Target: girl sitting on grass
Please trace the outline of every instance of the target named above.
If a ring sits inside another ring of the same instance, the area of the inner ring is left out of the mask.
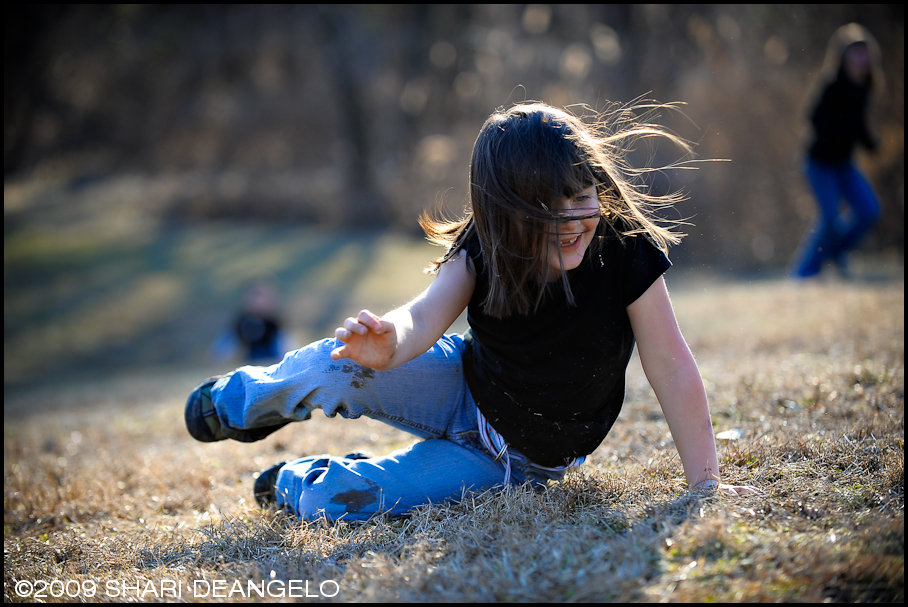
[[[434,282],[411,302],[381,317],[367,310],[345,320],[334,336],[286,354],[280,363],[268,367],[246,366],[203,382],[187,400],[186,423],[196,440],[259,440],[290,422],[307,420],[316,408],[330,417],[356,418],[365,415],[416,435],[422,441],[382,457],[316,455],[279,464],[261,474],[255,484],[256,499],[262,504],[275,503],[305,519],[364,520],[380,512],[401,516],[417,505],[460,499],[464,492],[525,483],[539,488],[579,464],[598,447],[616,421],[624,399],[626,369],[636,342],[643,368],[659,400],[679,452],[689,488],[744,493],[755,489],[722,484],[706,394],[696,363],[679,330],[662,275],[671,266],[664,251],[680,238],[648,217],[647,208],[676,201],[678,196],[654,197],[622,178],[620,143],[643,137],[664,136],[684,147],[684,143],[652,126],[633,123],[611,134],[600,117],[590,122],[544,104],[522,104],[495,113],[484,123],[473,149],[468,210],[461,220],[446,223],[424,214],[420,221],[430,240],[447,248],[445,254],[433,263]],[[469,327],[464,335],[444,334],[466,307]]]

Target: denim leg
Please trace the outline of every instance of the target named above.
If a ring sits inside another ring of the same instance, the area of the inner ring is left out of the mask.
[[[505,467],[480,445],[475,405],[467,387],[462,368],[463,341],[459,335],[445,335],[427,353],[395,369],[380,373],[347,360],[333,361],[329,355],[338,343],[332,339],[319,341],[286,355],[281,363],[267,367],[244,366],[212,386],[211,395],[225,434],[309,419],[314,409],[321,409],[327,417],[338,415],[351,419],[363,416],[382,421],[425,440],[385,456],[359,460],[325,455],[311,456],[288,462],[279,471],[274,491],[278,504],[308,520],[323,516],[330,520],[364,520],[381,511],[400,516],[417,505],[458,499],[465,490],[483,490],[503,483]]]
[[[329,353],[338,345],[335,339],[322,340],[287,354],[280,363],[267,367],[244,366],[215,384],[210,392],[225,433],[274,426],[284,422],[308,420],[314,409],[321,409],[328,418],[338,414],[351,420],[364,415],[384,422],[422,438],[438,438],[465,431],[477,424],[465,416],[463,405],[468,391],[462,369],[463,341],[459,335],[445,335],[427,353],[395,369],[380,373],[348,360],[333,361]]]
[[[352,418],[363,416],[376,419],[426,440],[385,456],[359,460],[327,455],[310,456],[288,462],[279,471],[275,487],[277,503],[305,519],[364,520],[381,511],[400,516],[416,506],[459,499],[465,490],[480,491],[503,484],[506,467],[483,447],[479,438],[476,406],[466,384],[462,368],[463,339],[458,335],[444,335],[427,353],[402,366],[386,372],[377,372],[347,360],[333,361],[329,356],[337,341],[332,339],[320,341],[286,355],[281,363],[267,367],[243,366],[214,385],[211,392],[224,432],[249,430],[309,419],[314,409],[322,409],[326,416]],[[511,477],[516,485],[528,481],[539,487],[563,474],[537,470],[516,452]]]
[[[489,456],[444,439],[428,439],[385,456],[361,460],[353,460],[325,455],[304,458],[289,462],[279,472],[275,489],[277,504],[307,521],[324,517],[328,520],[366,520],[379,512],[401,517],[415,506],[459,500],[465,491],[480,491],[502,484],[504,474],[503,467]]]
[[[795,264],[796,276],[805,277],[816,275],[821,271],[824,261],[829,258],[840,236],[841,228],[839,217],[839,205],[842,195],[840,184],[835,168],[810,160],[807,165],[807,174],[821,213],[810,229],[798,253]]]
[[[856,246],[874,224],[880,215],[880,205],[872,188],[866,179],[854,165],[849,162],[838,171],[840,187],[845,199],[849,204],[851,219],[849,223],[843,226],[839,240],[834,245],[831,255],[836,256],[843,255]]]

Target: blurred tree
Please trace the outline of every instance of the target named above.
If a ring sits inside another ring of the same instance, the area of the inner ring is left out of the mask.
[[[4,33],[4,176],[11,175],[27,167],[34,148],[53,142],[60,128],[59,121],[55,115],[64,113],[66,109],[49,91],[47,73],[55,50],[47,35],[55,25],[69,18],[71,11],[67,5],[22,4],[5,6]]]
[[[317,7],[316,12],[323,37],[321,41],[329,71],[333,76],[343,138],[350,143],[344,178],[344,221],[350,225],[387,225],[392,220],[388,202],[379,191],[374,175],[373,143],[370,96],[367,89],[370,83],[362,64],[370,65],[376,51],[373,40],[362,24],[360,12],[354,7],[339,5],[328,5]]]
[[[560,105],[586,103],[601,109],[609,101],[629,101],[645,94],[661,101],[686,101],[685,115],[664,115],[666,125],[698,143],[699,157],[729,159],[733,162],[705,164],[697,173],[667,172],[656,185],[687,188],[691,198],[676,213],[697,223],[675,255],[685,261],[731,269],[783,267],[812,216],[800,165],[807,85],[820,65],[828,36],[841,24],[860,20],[881,42],[888,89],[872,113],[882,142],[879,155],[864,160],[883,204],[884,218],[867,241],[868,249],[904,248],[904,22],[902,5],[460,5],[195,5],[17,6],[5,8],[4,174],[9,181],[52,171],[73,183],[123,172],[170,176],[175,186],[158,208],[173,218],[228,217],[414,227],[418,211],[442,198],[455,214],[465,201],[470,148],[480,125],[495,107],[529,99]],[[640,150],[641,160],[671,159],[670,149]]]

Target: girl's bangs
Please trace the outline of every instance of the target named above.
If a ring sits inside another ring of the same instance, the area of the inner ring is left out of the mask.
[[[535,183],[526,183],[528,194],[532,191],[532,200],[528,195],[526,201],[536,213],[532,213],[538,220],[554,220],[559,221],[564,218],[563,207],[565,200],[572,198],[584,190],[594,185],[598,185],[594,172],[586,160],[570,145],[566,145],[556,150],[550,150],[539,167],[528,168],[527,173],[533,175]]]

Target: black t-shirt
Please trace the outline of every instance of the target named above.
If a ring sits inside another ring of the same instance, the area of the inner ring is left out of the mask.
[[[464,245],[477,271],[476,287],[469,304],[464,361],[466,379],[479,410],[510,445],[541,466],[559,466],[595,450],[609,432],[621,409],[625,390],[625,373],[635,342],[626,308],[644,293],[671,265],[666,256],[644,236],[625,237],[623,242],[616,236],[608,236],[600,252],[588,248],[582,264],[567,273],[577,306],[569,306],[561,281],[556,281],[536,312],[529,316],[515,314],[499,320],[484,313],[481,306],[488,292],[488,278],[477,239]]]

